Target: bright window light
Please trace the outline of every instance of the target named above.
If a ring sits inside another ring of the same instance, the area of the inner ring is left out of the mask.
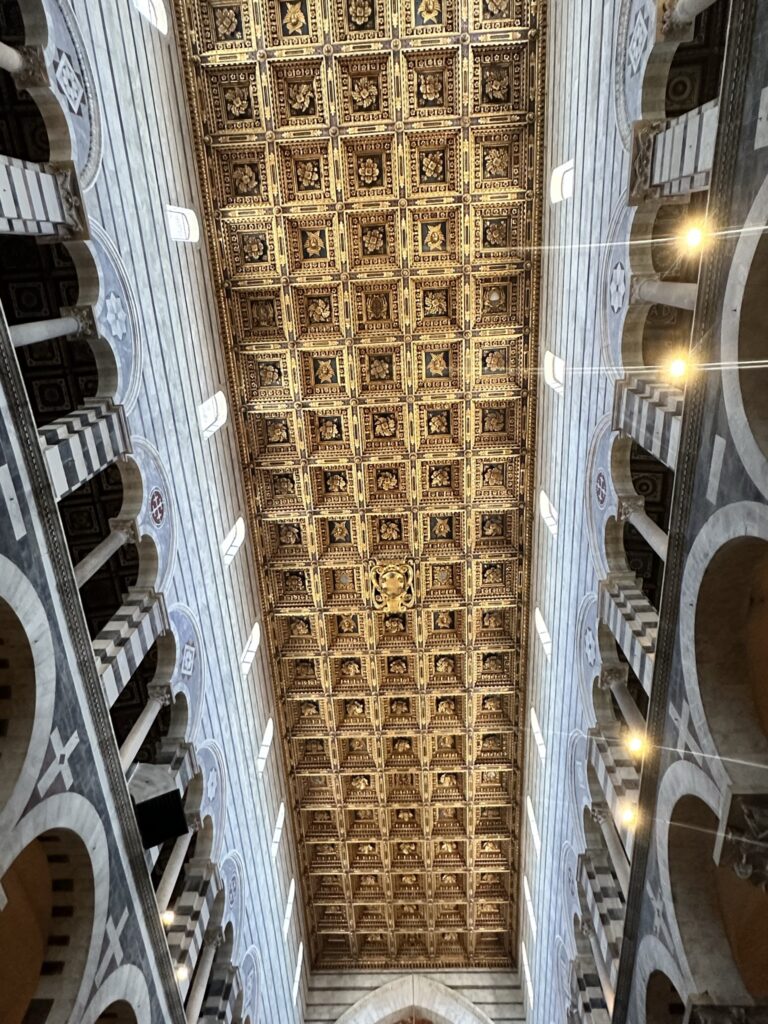
[[[572,159],[552,170],[550,184],[550,199],[553,205],[572,197],[574,190],[575,169],[574,160]]]
[[[564,390],[565,378],[565,363],[563,359],[550,351],[546,351],[544,355],[543,364],[544,376],[545,384],[557,393],[562,394]]]
[[[300,984],[303,962],[303,953],[304,949],[303,942],[300,942],[298,949],[297,959],[293,982],[293,987],[292,996],[294,1006],[296,1003]]]
[[[285,819],[285,804],[281,801],[277,816],[271,844],[271,858],[274,863],[279,849]]]
[[[538,718],[534,707],[531,705],[530,716],[531,727],[534,739],[540,759],[543,763],[546,757],[546,746]]]
[[[534,1004],[534,997],[532,981],[528,957],[526,947],[524,941],[521,944],[521,955],[526,983],[529,1009],[532,1009]]]
[[[228,414],[227,401],[223,391],[219,391],[202,403],[198,409],[198,413],[200,428],[204,438],[208,439],[226,423]]]
[[[246,532],[245,522],[240,516],[225,538],[220,547],[223,561],[225,567],[229,566],[233,561],[245,538]]]
[[[163,34],[167,34],[168,30],[168,19],[166,9],[162,0],[133,0],[134,6],[139,13],[158,31]]]
[[[534,810],[530,795],[526,796],[526,812],[532,839],[537,856],[541,853],[541,839],[535,817]]]
[[[551,635],[539,608],[537,607],[534,613],[534,622],[535,628],[545,654],[547,661],[551,659],[553,644]]]
[[[527,877],[524,875],[523,881],[524,897],[532,935],[534,939],[536,938],[537,928],[532,899],[529,885]]]
[[[166,208],[166,212],[169,235],[173,241],[193,244],[199,242],[200,236],[200,230],[198,218],[191,209],[168,205]]]
[[[295,898],[296,886],[294,877],[292,879],[289,888],[288,896],[285,910],[282,930],[284,939],[287,938],[291,920]]]
[[[272,744],[274,733],[274,726],[273,719],[270,718],[265,729],[257,758],[256,767],[259,775],[263,774]]]
[[[553,537],[557,537],[558,525],[558,515],[557,511],[544,490],[540,490],[539,495],[539,508],[540,514],[543,520]]]
[[[243,676],[248,674],[260,646],[261,634],[261,628],[258,622],[254,625],[246,645],[241,655],[240,662],[241,672]]]

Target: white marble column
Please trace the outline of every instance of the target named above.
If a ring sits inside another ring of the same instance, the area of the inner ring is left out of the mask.
[[[615,999],[615,994],[593,926],[590,921],[584,920],[581,927],[583,933],[588,939],[597,972],[601,985],[608,1013],[612,1015]]]
[[[162,913],[167,909],[177,882],[194,835],[199,829],[200,823],[195,821],[190,827],[188,832],[178,837],[175,842],[156,892],[156,899],[159,912]]]
[[[120,749],[120,760],[123,771],[127,772],[137,755],[149,732],[163,707],[169,706],[171,699],[171,694],[169,690],[163,691],[150,691],[147,702],[122,745]]]
[[[667,281],[654,278],[634,278],[633,301],[651,304],[660,304],[691,311],[695,309],[697,297],[697,284]]]
[[[191,989],[186,1002],[186,1024],[198,1024],[199,1018],[217,951],[222,939],[221,933],[217,932],[205,937],[202,953],[197,964]]]
[[[13,74],[18,74],[24,69],[25,63],[24,55],[19,50],[0,41],[0,69],[4,70]]]
[[[124,526],[113,526],[109,534],[78,563],[74,569],[75,576],[78,587],[81,587],[90,580],[131,537],[131,530]]]
[[[630,876],[630,866],[622,843],[609,808],[603,803],[590,807],[590,813],[594,821],[599,825],[616,875],[625,897],[628,893]]]
[[[645,511],[643,498],[638,498],[621,499],[618,517],[620,522],[628,522],[632,524],[653,550],[662,560],[666,561],[668,545],[668,537],[665,531],[654,522]]]
[[[610,691],[614,697],[629,730],[636,733],[644,734],[646,729],[646,722],[627,686],[627,667],[619,665],[615,666],[603,666],[598,685],[600,689]]]

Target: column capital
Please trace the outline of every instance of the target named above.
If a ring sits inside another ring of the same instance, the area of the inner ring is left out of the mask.
[[[224,936],[220,928],[216,928],[207,930],[203,939],[203,945],[209,948],[216,950],[220,947],[223,942]]]
[[[636,206],[656,195],[656,191],[651,187],[651,175],[653,163],[653,154],[654,140],[664,125],[664,120],[641,120],[634,122],[632,129],[632,146],[630,162],[630,170],[629,205]]]
[[[629,521],[632,515],[640,512],[644,512],[645,508],[645,503],[643,498],[639,496],[633,496],[629,497],[620,497],[617,514],[617,519],[619,523],[625,523]]]
[[[88,305],[78,306],[62,307],[60,315],[72,317],[78,321],[78,328],[75,334],[76,337],[95,337],[97,333],[95,318],[92,306]]]
[[[57,184],[65,221],[60,230],[61,237],[72,239],[80,239],[86,236],[86,223],[81,195],[74,167],[72,163],[66,164],[48,164],[46,168],[55,177]]]
[[[603,825],[608,819],[609,812],[606,804],[602,803],[595,803],[590,808],[590,815],[597,825]]]
[[[173,696],[167,684],[149,684],[147,690],[149,699],[158,703],[161,708],[169,706],[172,702]]]
[[[593,922],[587,918],[582,918],[580,925],[580,930],[583,935],[588,938],[595,936],[595,930]]]
[[[597,684],[599,689],[603,691],[610,691],[626,682],[629,668],[625,665],[603,665]]]
[[[30,46],[21,46],[16,48],[23,61],[22,69],[14,74],[14,78],[18,87],[26,89],[37,86],[48,85],[50,81],[42,47]]]

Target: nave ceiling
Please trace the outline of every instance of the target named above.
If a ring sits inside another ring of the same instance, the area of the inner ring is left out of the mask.
[[[533,468],[538,287],[535,248],[540,231],[543,62],[542,8],[532,0],[282,0],[271,3],[176,0],[212,255],[265,613],[264,626],[290,779],[314,964],[321,967],[509,966],[516,950],[521,777]]]

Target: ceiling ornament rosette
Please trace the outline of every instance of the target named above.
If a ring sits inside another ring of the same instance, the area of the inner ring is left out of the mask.
[[[535,389],[530,388],[538,319],[537,260],[540,224],[543,59],[541,9],[533,0],[410,0],[397,7],[387,0],[282,0],[272,3],[176,0],[231,387],[243,412],[238,426],[264,607],[265,625],[293,795],[314,964],[322,967],[509,966],[516,947],[520,801]]]

